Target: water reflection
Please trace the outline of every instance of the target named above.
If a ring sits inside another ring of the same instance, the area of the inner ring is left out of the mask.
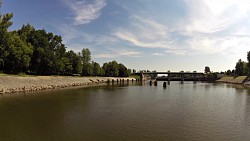
[[[202,83],[184,82],[184,85],[177,82],[173,82],[164,89],[163,82],[158,82],[158,86],[149,86],[148,82],[138,83],[116,83],[112,85],[101,86],[90,88],[82,88],[53,91],[40,92],[31,94],[27,94],[7,96],[0,97],[0,136],[1,140],[58,140],[110,140],[207,140],[247,140],[250,136],[250,103],[250,89],[242,86],[227,84]]]

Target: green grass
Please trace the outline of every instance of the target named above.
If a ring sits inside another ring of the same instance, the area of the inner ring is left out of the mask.
[[[12,74],[8,74],[1,72],[0,71],[0,76],[19,76],[24,77],[37,76],[35,75],[28,75],[24,73]]]
[[[3,76],[8,75],[2,72],[0,72],[0,76]]]
[[[129,77],[131,78],[140,79],[140,76],[138,75],[130,75]]]

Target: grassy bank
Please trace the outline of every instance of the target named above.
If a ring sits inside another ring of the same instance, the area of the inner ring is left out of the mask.
[[[230,83],[237,84],[241,84],[245,83],[246,79],[247,81],[247,76],[236,76],[238,77],[230,76],[226,76],[224,77],[223,77],[220,79],[216,81],[219,82]]]

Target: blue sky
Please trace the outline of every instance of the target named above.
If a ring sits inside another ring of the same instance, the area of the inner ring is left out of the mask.
[[[240,59],[246,61],[247,52],[250,51],[250,0],[14,0],[3,0],[3,4],[1,9],[1,13],[13,12],[14,14],[12,30],[21,28],[22,25],[29,23],[37,29],[46,29],[46,31],[62,36],[63,42],[67,47],[68,50],[73,50],[78,52],[83,48],[90,48],[92,55],[92,60],[101,63],[115,60],[124,64],[128,67],[133,69],[140,70],[146,69],[150,70],[165,71],[169,70],[174,71],[204,71],[205,66],[209,66],[212,71],[225,71],[228,69],[234,69],[236,62]]]

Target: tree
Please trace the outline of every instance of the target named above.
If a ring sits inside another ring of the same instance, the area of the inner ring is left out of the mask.
[[[130,76],[132,72],[132,70],[131,69],[127,69],[128,76]]]
[[[87,48],[88,49],[83,49],[82,52],[82,58],[83,66],[82,75],[87,76],[89,76],[89,72],[87,71],[91,71],[91,68],[87,68],[92,66],[90,65],[91,57],[91,53],[89,49]]]
[[[120,62],[119,67],[119,75],[117,76],[122,77],[127,77],[128,75],[128,71],[126,67],[122,64]]]
[[[104,63],[102,67],[102,75],[104,76],[108,76],[108,63]]]
[[[52,34],[54,33],[48,33],[48,37],[52,37],[51,38],[49,41],[49,46],[50,46],[48,51],[54,54],[51,57],[53,65],[52,72],[50,73],[55,74],[60,74],[69,75],[69,70],[73,70],[68,68],[71,66],[72,68],[72,64],[70,64],[69,59],[65,57],[66,55],[66,48],[64,44],[62,44],[62,40],[61,36],[55,35]],[[67,70],[65,70],[66,68],[64,67],[67,67]]]
[[[119,64],[115,61],[113,61],[109,63],[109,67],[110,75],[111,76],[117,77],[119,74]]]
[[[12,13],[7,13],[9,14],[1,15],[0,13],[0,71],[2,71],[4,69],[6,61],[7,61],[6,58],[8,56],[8,52],[7,49],[10,44],[11,44],[9,39],[11,38],[11,33],[8,32],[8,28],[12,25],[12,22],[10,20],[12,19],[13,15]]]
[[[86,75],[89,76],[93,76],[94,74],[94,70],[93,72],[94,68],[94,63],[92,62],[93,63],[88,63],[87,66]]]
[[[18,34],[22,40],[22,41],[26,41],[25,42],[29,43],[29,38],[31,33],[35,31],[34,27],[29,24],[25,25],[23,25],[21,29],[17,31]]]
[[[37,74],[44,75],[57,74],[61,74],[66,71],[65,70],[64,71],[66,59],[64,58],[66,54],[66,48],[64,44],[62,44],[62,40],[61,36],[55,35],[52,34],[54,33],[47,33],[44,29],[42,30],[37,30],[31,31],[27,38],[28,42],[31,43],[34,48],[32,57],[31,61],[31,65],[30,69],[32,73]]]
[[[105,63],[104,63],[102,67],[105,73],[105,76],[111,76],[115,77],[119,76],[119,64],[115,61],[111,61],[113,62]]]
[[[126,68],[123,64],[119,64],[115,61],[104,63],[102,69],[97,62],[91,62],[91,53],[88,48],[81,50],[83,52],[76,54],[73,50],[66,52],[66,46],[62,42],[62,37],[46,31],[45,29],[40,30],[36,30],[31,24],[23,25],[21,29],[12,31],[8,31],[8,29],[12,24],[11,19],[14,15],[12,13],[4,15],[0,14],[0,70],[9,73],[16,73],[23,72],[31,74],[44,75],[65,75],[80,74],[88,76],[92,75],[99,76],[127,76],[131,74],[131,70]],[[0,7],[1,5],[1,0],[0,1]]]
[[[5,50],[9,53],[8,54],[5,59],[9,60],[5,62],[5,67],[4,71],[9,73],[13,73],[26,72],[30,64],[31,58],[31,56],[33,52],[33,47],[29,44],[27,44],[23,41],[20,38],[15,32],[13,32],[9,39],[8,48]]]
[[[235,70],[233,68],[232,73],[233,74],[235,74]]]
[[[72,75],[73,73],[72,61],[71,63],[69,59],[70,58],[64,57],[63,56],[60,62],[62,63],[62,70],[60,70],[60,74],[67,75]]]
[[[73,67],[74,73],[79,74],[83,73],[82,72],[83,66],[81,58],[80,53],[79,53],[74,60]]]
[[[133,69],[133,73],[136,73],[136,71],[137,70]]]
[[[77,54],[76,54],[72,51],[75,55],[74,56],[73,61],[72,59],[73,64],[72,65],[73,69],[73,73],[76,74],[81,74],[82,72],[83,66],[81,57],[80,52]]]
[[[101,69],[100,65],[96,62],[94,62],[93,65],[93,75],[96,76],[100,76],[101,74]]]
[[[101,66],[100,70],[100,74],[101,76],[105,76],[105,72],[103,68]]]
[[[207,66],[206,66],[204,71],[206,72],[204,73],[210,73],[210,68]]]
[[[74,51],[70,50],[71,51],[66,52],[66,56],[69,60],[69,63],[72,67],[71,71],[71,75],[74,74],[80,74],[82,73],[82,69],[83,65],[82,66],[82,61],[80,53],[76,54]]]
[[[231,70],[227,70],[226,73],[226,75],[231,75],[232,73],[232,71]]]
[[[54,57],[54,53],[50,47],[49,42],[51,39],[49,38],[52,38],[50,34],[47,34],[45,30],[35,30],[29,35],[28,40],[33,46],[34,48],[32,57],[31,61],[31,65],[30,69],[32,73],[37,74],[43,75],[45,74],[49,74],[53,71],[51,70],[53,67],[53,63],[52,61],[54,60],[53,55]]]
[[[235,69],[235,73],[237,76],[248,75],[249,71],[247,63],[243,61],[240,59],[236,64]]]

